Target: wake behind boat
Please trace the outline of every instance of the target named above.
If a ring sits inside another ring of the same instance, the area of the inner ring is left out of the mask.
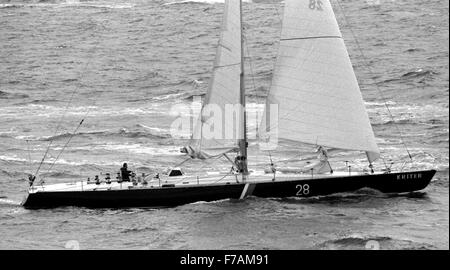
[[[271,160],[269,170],[265,172],[248,169],[248,149],[244,61],[244,44],[242,21],[242,0],[226,0],[224,17],[211,82],[189,145],[182,149],[189,159],[203,159],[222,158],[229,161],[232,167],[230,171],[211,175],[184,175],[181,169],[174,169],[166,175],[131,177],[123,173],[113,182],[108,175],[105,180],[83,181],[50,185],[34,184],[35,176],[30,176],[31,186],[23,205],[28,208],[68,206],[107,207],[157,207],[172,206],[201,201],[213,201],[225,199],[243,199],[249,196],[268,197],[308,197],[355,191],[362,188],[371,188],[387,193],[400,193],[421,190],[427,187],[436,172],[432,170],[391,172],[389,167],[377,172],[373,165],[381,156],[364,103],[359,86],[330,2],[326,0],[285,0],[284,18],[279,50],[272,83],[266,101],[265,113],[260,126],[261,148],[267,152],[276,151],[278,139],[284,139],[317,147],[321,153],[320,161],[312,166],[291,171],[282,168]],[[352,171],[350,165],[347,172],[335,172],[328,160],[326,148],[365,152],[370,170],[363,172]],[[231,117],[226,116],[231,109]]]

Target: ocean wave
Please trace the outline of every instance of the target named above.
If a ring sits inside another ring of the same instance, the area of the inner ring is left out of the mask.
[[[385,102],[365,102],[366,107],[386,107],[386,105],[389,106],[393,106],[397,104],[396,102],[392,101],[389,101]]]
[[[0,4],[0,9],[6,9],[21,8],[25,6],[24,4]]]
[[[413,119],[397,119],[393,120],[389,119],[390,120],[386,120],[379,122],[375,122],[375,121],[371,123],[373,127],[374,126],[380,126],[391,125],[395,125],[410,124],[415,123],[415,120]]]
[[[21,205],[21,202],[14,201],[9,199],[6,198],[8,197],[0,197],[0,206],[17,206]]]
[[[182,4],[209,4],[224,3],[225,0],[183,0],[179,1],[176,1],[165,3],[162,5],[165,6],[175,5]],[[246,0],[242,1],[245,2],[252,3],[252,0]]]
[[[132,138],[142,137],[149,138],[166,139],[171,137],[170,133],[166,133],[166,131],[162,129],[149,127],[139,124],[138,125],[139,127],[143,127],[147,130],[141,131],[130,131],[124,128],[120,129],[119,134],[121,136]],[[114,133],[108,134],[111,135],[116,135],[116,133],[112,132]]]
[[[10,136],[18,140],[33,141],[41,140],[42,137],[40,137],[33,135],[21,135],[17,136]]]
[[[13,133],[7,132],[0,132],[0,138],[11,138],[13,137],[12,134]]]
[[[3,91],[0,91],[0,99],[18,99],[29,98],[29,96],[25,94],[15,93],[11,93]]]
[[[370,237],[372,236],[349,235],[349,236],[331,240],[326,241],[316,246],[321,249],[336,249],[343,250],[347,249],[378,250],[401,250],[405,249],[410,250],[424,250],[435,249],[435,247],[429,244],[423,243],[418,243],[410,240],[396,239],[386,236],[378,236]]]
[[[435,126],[438,126],[445,123],[448,118],[448,107],[441,105],[402,104],[398,104],[393,102],[394,103],[388,103],[389,111],[385,108],[380,107],[385,105],[382,103],[366,103],[368,112],[372,114],[371,122],[373,126],[397,124],[423,124]],[[392,116],[388,113],[391,112]]]
[[[37,8],[41,7],[48,8],[46,7],[59,8],[100,8],[105,9],[103,8],[112,9],[127,9],[134,8],[137,4],[127,3],[109,3],[106,1],[91,1],[69,0],[62,0],[58,1],[52,0],[41,0],[36,3],[12,3],[0,4],[0,8]]]
[[[266,98],[268,94],[268,90],[267,87],[261,86],[255,89],[247,94],[246,96],[252,98]]]
[[[37,140],[44,141],[56,141],[71,138],[69,137],[74,137],[93,136],[104,135],[108,133],[107,131],[93,131],[91,132],[81,132],[73,134],[74,133],[65,133],[53,136],[48,136],[40,137],[39,136]]]
[[[192,94],[192,93],[190,94],[186,94],[184,98],[182,98],[186,101],[188,101],[193,102],[195,99],[200,98],[202,101],[206,95],[206,93],[198,93]]]
[[[417,191],[415,192],[404,193],[398,194],[388,194],[387,196],[390,198],[395,198],[402,197],[416,199],[425,199],[429,198],[427,192]]]
[[[423,82],[427,80],[433,79],[437,73],[431,70],[425,70],[421,68],[418,69],[413,71],[407,72],[403,74],[399,77],[385,80],[380,83],[387,83],[403,81],[416,80],[421,80],[418,82]]]
[[[127,151],[136,154],[144,154],[148,156],[179,156],[184,154],[180,153],[179,147],[175,146],[167,147],[158,147],[158,148],[146,146],[141,144],[106,144],[104,145],[100,145],[86,148],[92,150],[105,150],[115,152],[122,152]]]
[[[426,50],[419,48],[411,48],[405,51],[406,52],[410,53],[415,52],[422,52]]]
[[[295,197],[275,199],[285,203],[302,204],[323,204],[321,203],[330,204],[339,204],[348,203],[352,204],[362,202],[375,197],[378,198],[384,198],[388,196],[374,189],[364,188],[353,192],[338,193],[324,196],[318,196],[303,198],[299,198]]]
[[[71,173],[69,172],[47,172],[39,175],[42,177],[59,178],[77,178],[81,177],[80,175]]]
[[[164,129],[156,127],[151,127],[141,124],[137,124],[136,126],[140,128],[142,128],[148,131],[151,135],[162,138],[169,138],[171,137],[170,132],[169,130]]]
[[[114,116],[135,115],[162,114],[167,113],[163,110],[168,106],[165,102],[156,103],[157,99],[156,102],[144,107],[126,107],[119,110],[115,107],[85,106],[77,106],[72,107],[67,110],[66,106],[58,106],[39,104],[28,103],[19,105],[0,107],[0,116],[13,116],[18,118],[35,117],[42,117],[59,118],[63,115],[77,117],[85,117],[88,112],[88,117],[101,116]]]
[[[408,72],[406,73],[401,76],[403,78],[413,78],[426,77],[431,76],[436,74],[436,73],[430,70],[427,70],[419,69],[414,71]]]
[[[102,162],[99,160],[93,161],[89,160],[71,161],[66,160],[61,158],[55,162],[55,158],[48,158],[42,163],[46,165],[51,165],[54,163],[58,165],[65,165],[78,167],[79,166],[84,168],[82,169],[86,169],[101,170],[105,166],[114,166],[118,167],[122,166],[123,162],[119,161],[110,161],[110,159],[104,158],[109,161]],[[10,156],[6,155],[0,155],[0,161],[4,161],[10,163],[31,164],[35,165],[41,163],[41,159],[30,160],[23,158],[18,157],[15,155]],[[22,172],[16,174],[23,176]],[[6,172],[10,174],[12,172]]]
[[[165,94],[151,98],[154,100],[159,101],[172,99],[176,99],[186,94],[184,93],[174,93],[170,94]]]
[[[19,106],[25,106],[31,104],[38,104],[54,103],[61,102],[61,100],[56,99],[52,98],[48,98],[46,97],[42,99],[36,99],[28,101],[20,102],[15,102],[14,105]]]
[[[16,162],[30,162],[27,159],[18,157],[14,155],[15,156],[0,155],[0,160]]]
[[[389,241],[393,239],[389,237],[367,237],[349,236],[351,237],[346,237],[334,240],[332,240],[332,243],[338,244],[349,245],[364,245],[369,241],[375,241],[380,242]]]
[[[10,171],[3,169],[0,170],[0,175],[5,176],[11,178],[13,178],[24,177],[25,173],[24,172]],[[1,158],[5,156],[0,156],[0,159],[3,159]]]
[[[73,137],[103,137],[101,138],[110,137],[115,137],[138,138],[142,137],[146,138],[150,138],[161,139],[170,138],[170,134],[157,134],[153,132],[137,131],[130,131],[124,128],[117,131],[95,131],[87,132],[69,133],[71,132],[61,134],[54,136],[39,137],[39,141],[55,141],[67,139]]]
[[[137,233],[149,231],[156,231],[159,229],[152,227],[145,227],[141,228],[131,228],[122,230],[120,233],[125,233],[123,234],[132,233]]]

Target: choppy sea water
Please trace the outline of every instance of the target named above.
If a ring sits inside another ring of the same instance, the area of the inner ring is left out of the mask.
[[[0,0],[0,249],[64,249],[77,241],[81,249],[361,249],[376,243],[380,249],[449,249],[449,152],[448,1],[390,0],[368,1],[348,0],[333,4],[355,68],[379,145],[387,162],[394,161],[394,168],[400,168],[408,158],[401,136],[415,161],[404,166],[409,169],[438,169],[438,173],[425,191],[400,196],[386,195],[370,190],[309,199],[267,199],[253,198],[240,202],[226,200],[209,203],[198,203],[163,209],[108,209],[96,210],[71,207],[48,210],[25,210],[19,205],[27,190],[27,173],[35,172],[51,141],[50,150],[40,172],[48,183],[71,181],[105,172],[115,172],[124,161],[138,171],[148,173],[159,172],[184,160],[178,150],[183,141],[170,137],[170,126],[176,116],[172,108],[176,105],[190,105],[194,96],[204,94],[210,77],[222,17],[223,1],[124,0],[104,1],[46,1]],[[281,25],[282,2],[269,0],[244,1],[244,17],[246,29],[247,91],[251,110],[258,111],[270,84]],[[363,155],[332,150],[332,164],[337,169],[345,169],[344,160],[353,160],[353,167],[361,169],[366,166]],[[294,157],[298,156],[297,145],[283,141],[278,152],[271,153],[276,162],[295,167]],[[228,163],[190,163],[183,165],[187,173],[202,170],[227,169]],[[254,168],[264,168],[269,162],[252,141],[249,161]],[[256,120],[249,123],[250,134],[255,131]],[[359,52],[355,35],[367,60]],[[77,124],[84,118],[84,124],[76,131]],[[393,121],[385,106],[385,101],[393,115]]]

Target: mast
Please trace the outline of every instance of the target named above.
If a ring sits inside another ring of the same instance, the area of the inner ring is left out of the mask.
[[[242,168],[243,179],[245,179],[248,174],[247,150],[247,140],[246,109],[245,86],[244,58],[244,49],[243,22],[242,17],[243,19],[242,12],[242,0],[240,0],[240,17],[241,39],[241,62],[240,85],[240,101],[242,113],[241,114],[241,121],[240,121],[243,126],[241,130],[243,130],[243,136],[239,143],[240,149],[240,156],[241,160]]]

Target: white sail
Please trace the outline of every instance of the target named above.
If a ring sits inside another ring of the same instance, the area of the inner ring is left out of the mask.
[[[330,2],[326,0],[286,0],[285,4],[283,25],[278,56],[271,86],[266,105],[266,109],[261,127],[262,137],[269,135],[314,145],[320,145],[333,148],[365,151],[371,162],[379,157],[379,151],[354,71]],[[270,104],[278,104],[278,119],[270,119]],[[277,129],[277,135],[272,131]]]
[[[194,131],[191,144],[187,149],[189,155],[194,158],[201,158],[201,159],[219,156],[225,153],[236,151],[239,147],[239,139],[243,139],[242,116],[242,110],[240,107],[240,86],[241,64],[241,4],[240,0],[226,0],[219,43],[217,48],[216,57],[213,74],[201,113]],[[227,118],[230,114],[233,119]]]

